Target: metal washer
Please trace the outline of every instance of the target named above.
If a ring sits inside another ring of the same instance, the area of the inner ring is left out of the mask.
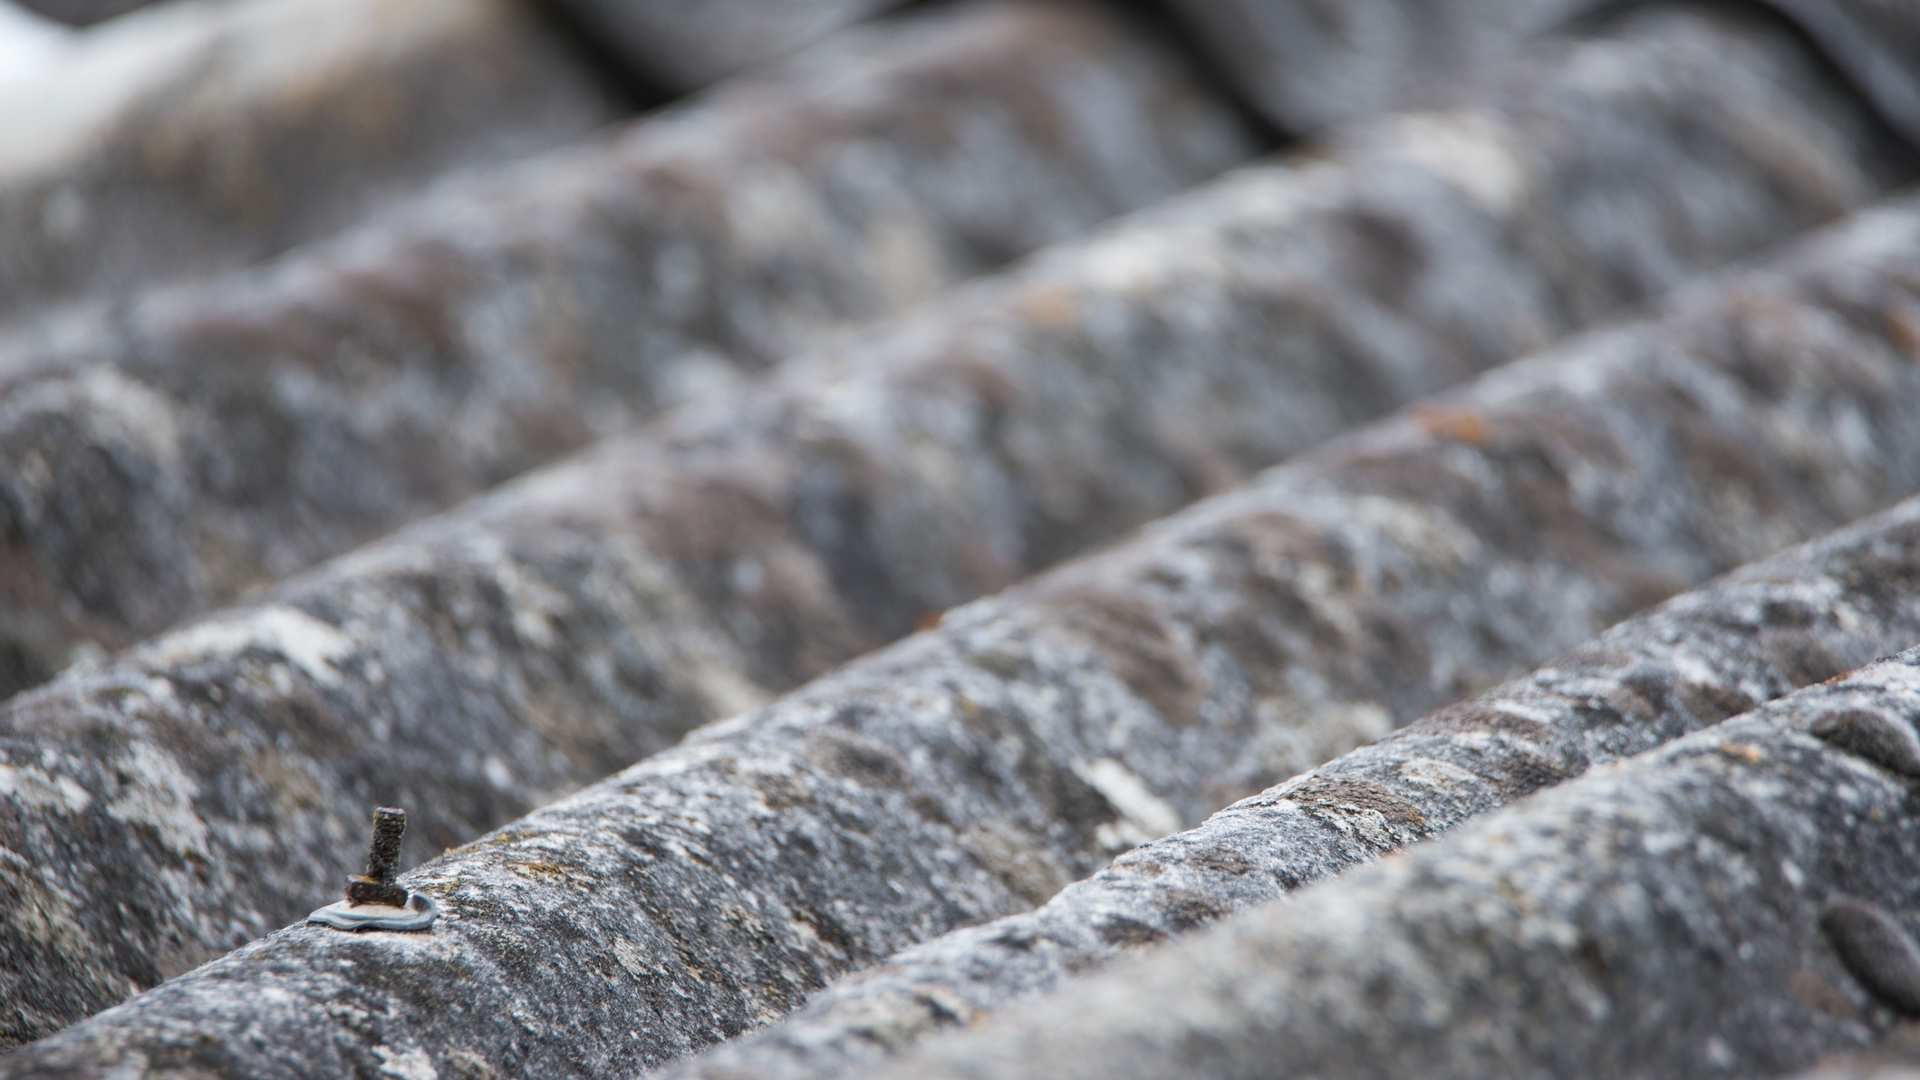
[[[308,922],[321,924],[345,931],[374,930],[403,931],[422,931],[430,928],[441,912],[437,903],[424,893],[410,891],[406,908],[396,908],[383,905],[366,905],[354,906],[342,901],[315,910],[307,918]]]

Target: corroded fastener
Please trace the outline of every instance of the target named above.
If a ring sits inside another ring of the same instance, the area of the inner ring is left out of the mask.
[[[393,880],[406,821],[404,809],[381,807],[374,810],[373,831],[365,874],[347,878],[346,895],[348,904],[354,906],[377,904],[399,907],[406,906],[408,891]]]
[[[346,900],[318,909],[309,915],[308,920],[343,930],[379,929],[384,930],[424,930],[431,926],[438,914],[437,904],[425,894],[411,892],[394,881],[400,846],[405,828],[405,810],[397,808],[381,807],[375,810],[366,873],[347,877]]]

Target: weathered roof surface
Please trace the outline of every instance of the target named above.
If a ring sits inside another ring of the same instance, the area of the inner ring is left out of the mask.
[[[821,48],[784,68],[634,123],[608,138],[440,190],[362,228],[249,273],[144,298],[72,341],[0,354],[0,443],[8,537],[0,690],[22,690],[70,663],[76,649],[114,649],[375,537],[681,401],[727,392],[804,344],[928,300],[961,279],[1204,179],[1251,156],[1255,143],[1171,58],[1095,9],[986,4],[915,16]],[[1816,152],[1844,161],[1830,191],[1804,193],[1829,214],[1883,180],[1858,129]]]
[[[1885,0],[1762,0],[1783,13],[1823,49],[1837,68],[1846,72],[1882,115],[1909,139],[1920,144],[1920,25],[1910,7]]]
[[[764,390],[712,403],[284,586],[253,604],[161,637],[112,665],[81,670],[11,705],[0,726],[43,783],[89,793],[87,807],[16,805],[20,849],[73,900],[72,933],[97,945],[84,962],[70,946],[28,964],[29,935],[17,934],[16,995],[81,1014],[299,915],[342,865],[369,788],[406,797],[419,856],[464,840],[913,627],[915,619],[1002,585],[1397,403],[1504,359],[1855,202],[1883,181],[1870,136],[1780,39],[1739,20],[1654,17],[1586,44],[1551,48],[1479,108],[1444,117],[1398,118],[1356,133],[1322,164],[1260,167],[979,287],[930,312],[798,361]],[[196,844],[157,849],[110,809],[131,790],[177,786],[226,794],[185,809]],[[1643,78],[1594,89],[1561,74],[1584,51],[1629,49]],[[280,811],[256,804],[267,760],[276,775],[300,775],[303,800]],[[1739,135],[1763,118],[1800,129],[1789,154]],[[1477,149],[1502,186],[1433,154],[1433,141]],[[1319,760],[1306,755],[1207,798],[1239,793]],[[133,781],[109,761],[156,762]],[[1705,127],[1733,134],[1715,141],[1676,136]],[[1382,283],[1384,260],[1418,258]],[[1612,213],[1599,228],[1580,224],[1598,207]]]
[[[625,113],[623,97],[538,15],[513,0],[199,0],[154,8],[66,38],[25,77],[0,70],[0,328],[0,343],[21,335],[55,334],[98,316],[94,309],[133,288],[224,271],[326,235],[456,169],[499,163],[575,141]],[[48,309],[82,305],[62,318]]]
[[[1305,134],[1385,108],[1427,107],[1452,101],[1482,73],[1519,53],[1536,36],[1617,10],[1612,0],[1160,0],[1160,6],[1196,36],[1252,105],[1283,130]],[[1747,8],[1770,8],[1790,23],[1852,80],[1889,123],[1920,143],[1920,27],[1900,0],[1754,0]]]
[[[421,0],[309,32],[304,0],[165,5],[80,33],[62,113],[0,94],[36,122],[0,209],[22,285],[1,300],[0,438],[0,690],[79,666],[0,707],[0,1042],[42,1036],[172,974],[180,977],[0,1061],[0,1075],[605,1075],[665,1066],[814,1002],[794,1023],[683,1064],[688,1075],[823,1075],[879,1063],[983,1074],[1005,1062],[1220,1076],[1281,1049],[1370,1073],[1423,1046],[1456,1071],[1797,1071],[1831,1050],[1902,1058],[1886,1010],[1920,1012],[1920,955],[1865,833],[1849,897],[1766,877],[1728,919],[1772,932],[1751,977],[1698,988],[1646,943],[1686,936],[1737,877],[1699,836],[1845,862],[1847,837],[1806,828],[1865,799],[1797,735],[1764,734],[1816,780],[1782,797],[1759,744],[1636,752],[1912,642],[1911,506],[1644,617],[1497,696],[1457,704],[1673,592],[1920,491],[1920,203],[1860,209],[1915,177],[1917,10],[1863,1],[1606,6],[1570,0],[1158,0],[1153,4],[961,3],[850,26],[891,5],[854,0],[571,0],[535,11],[505,0]],[[1434,834],[1394,864],[1493,866],[1509,819],[1538,844],[1530,878],[1576,919],[1626,888],[1657,898],[1606,941],[1532,947],[1497,895],[1468,880],[1417,922],[1392,877],[1350,868]],[[406,877],[445,910],[425,934],[271,927],[329,899],[375,803],[411,809],[410,859],[525,815]],[[1224,917],[1228,935],[1302,957],[1389,946],[1344,970],[1183,969],[1220,939],[1197,934],[1137,968],[1119,954]],[[1890,714],[1817,707],[1816,736],[1886,767],[1920,774],[1920,738]],[[1427,1015],[1350,976],[1370,964],[1443,995],[1459,1020],[1365,1047],[1337,1039]],[[620,130],[485,172],[454,173],[566,141],[637,98],[722,83]],[[1303,1040],[1261,1007],[1194,1005],[1218,986],[1339,1006]],[[1300,896],[1347,895],[1338,934],[1244,908],[1324,875]],[[1173,996],[1201,988],[1119,1040],[1106,995]],[[1315,133],[1312,146],[1209,182],[1277,130]],[[447,141],[398,140],[359,106],[377,97]],[[1608,822],[1612,862],[1556,838],[1573,819]],[[1613,773],[1641,775],[1643,821],[1609,817]],[[228,197],[279,186],[295,208],[278,224]],[[1479,966],[1418,959],[1463,926]],[[1532,350],[1536,355],[1381,422],[1369,420]],[[1651,303],[1659,315],[1587,337],[1566,336]],[[1695,838],[1643,860],[1642,826]],[[1276,782],[1192,833],[1124,853]],[[913,1048],[920,1035],[963,1018],[986,1030]],[[1851,213],[1846,225],[1776,258],[1796,234]],[[1905,709],[1885,679],[1854,696]]]
[[[1541,794],[1458,831],[1081,983],[990,1030],[937,1042],[876,1075],[907,1077],[1379,1076],[1782,1075],[1838,1050],[1866,1047],[1920,1009],[1920,955],[1897,913],[1911,909],[1920,825],[1910,810],[1920,753],[1910,718],[1920,714],[1920,649],[1877,663]]]
[[[1870,662],[1920,640],[1920,499],[1812,544],[1769,557],[1621,623],[1527,676],[1439,711],[1217,813],[1199,827],[1134,848],[1092,877],[1069,886],[1036,910],[952,932],[833,984],[792,1017],[661,1073],[663,1077],[809,1078],[850,1075],[945,1029],[974,1027],[1150,944],[1173,938],[1440,833],[1472,817]]]
[[[1797,1080],[1913,1080],[1920,1075],[1920,1054],[1913,1045],[1911,1028],[1894,1029],[1872,1052],[1836,1056],[1805,1072],[1797,1074]]]
[[[801,47],[847,25],[903,5],[904,0],[699,0],[554,0],[631,67],[659,85],[683,92]]]
[[[147,4],[151,0],[13,0],[25,8],[43,17],[78,26],[87,26],[135,10]]]
[[[1512,58],[1534,39],[1598,4],[1597,0],[1165,0],[1163,7],[1202,41],[1250,102],[1281,129],[1306,135],[1381,109],[1444,107],[1482,72]]]
[[[634,75],[654,87],[681,93],[697,89],[718,79],[795,50],[852,23],[902,5],[899,0],[623,0],[558,0],[558,6],[594,39],[596,47],[631,68]],[[89,26],[152,4],[153,0],[10,0],[45,17],[76,26]]]
[[[947,615],[938,628],[856,662],[767,707],[697,733],[685,743],[416,870],[406,879],[446,910],[430,937],[357,937],[311,926],[285,930],[43,1041],[0,1067],[100,1075],[140,1061],[258,1075],[371,1068],[384,1054],[442,1062],[458,1051],[515,1075],[574,1075],[648,1067],[779,1016],[828,979],[959,925],[1035,905],[1133,839],[1169,830],[1284,772],[1551,656],[1662,594],[1888,503],[1920,485],[1920,369],[1909,350],[1920,209],[1902,204],[1814,245],[1777,269],[1716,285],[1656,322],[1574,342],[1310,453],[1115,546]],[[1844,443],[1815,437],[1839,415],[1860,434]],[[129,684],[129,720],[160,699]],[[118,716],[99,710],[96,731],[111,741]],[[289,843],[300,819],[262,835]]]

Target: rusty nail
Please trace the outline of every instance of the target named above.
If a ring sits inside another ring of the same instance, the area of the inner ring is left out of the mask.
[[[365,874],[347,878],[346,898],[349,905],[379,904],[394,907],[406,907],[409,891],[394,882],[400,846],[406,823],[405,810],[381,806],[374,811],[372,837]]]
[[[375,930],[420,931],[429,929],[438,917],[439,907],[429,895],[412,892],[393,880],[407,820],[403,809],[382,807],[375,810],[366,873],[348,877],[345,900],[311,912],[307,920],[345,931]]]

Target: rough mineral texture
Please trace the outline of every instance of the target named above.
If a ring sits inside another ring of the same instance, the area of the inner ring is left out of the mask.
[[[1806,1066],[1834,1050],[1862,1048],[1920,1009],[1920,889],[1911,870],[1920,853],[1920,822],[1911,811],[1920,752],[1920,650],[1913,650],[1535,796],[1441,839],[1246,915],[1170,949],[1116,966],[974,1034],[936,1039],[881,1075],[923,1077],[1768,1076]]]
[[[1800,1080],[1913,1080],[1920,1075],[1920,1069],[1911,1062],[1897,1059],[1890,1060],[1877,1056],[1863,1056],[1838,1059],[1799,1075]]]
[[[687,91],[804,45],[842,27],[899,5],[903,0],[699,0],[550,0],[582,23],[585,28],[646,79],[668,89]]]
[[[336,230],[458,168],[501,162],[577,139],[621,116],[626,103],[598,80],[546,21],[516,0],[248,0],[244,3],[174,3],[68,39],[58,64],[28,78],[0,80],[0,323],[29,319],[12,334],[57,334],[102,317],[100,305],[84,304],[63,319],[46,316],[49,307],[112,296],[141,285],[225,270]]]
[[[1920,144],[1920,11],[1910,5],[1886,0],[1759,0],[1786,15],[1816,43],[1856,87],[1872,101],[1886,119],[1912,141]]]
[[[1920,1080],[1920,1026],[1907,1024],[1896,1028],[1872,1051],[1858,1054],[1838,1055],[1803,1073],[1797,1074],[1797,1080]]]
[[[402,879],[445,910],[430,933],[352,935],[308,925],[284,930],[5,1059],[0,1075],[101,1075],[195,1069],[249,1077],[427,1068],[531,1076],[594,1075],[650,1067],[783,1014],[831,978],[964,924],[1032,908],[1127,844],[1167,832],[1435,707],[1519,673],[1670,592],[1920,489],[1920,205],[1903,204],[1826,238],[1777,271],[1730,280],[1657,322],[1585,339],[1315,451],[1106,550],[946,615],[940,624],[423,866]],[[438,569],[413,585],[441,606],[407,605],[408,546],[357,557],[394,570],[380,597],[296,595],[159,639],[110,672],[19,699],[6,715],[9,916],[9,1001],[94,1003],[143,982],[218,942],[254,934],[304,886],[316,900],[353,857],[367,804],[403,805],[429,836],[454,800],[504,797],[547,764],[535,739],[562,687],[592,680],[637,696],[709,660],[692,634],[662,643],[652,667],[618,667],[584,640],[561,584],[631,552],[603,535],[542,565],[473,543],[465,580]],[[487,679],[453,680],[412,659],[458,641],[474,661],[500,657]],[[687,600],[600,578],[600,592],[644,611]],[[767,558],[760,573],[714,573],[720,588],[767,589],[784,564]],[[462,715],[433,732],[440,706],[407,697],[443,679]],[[517,693],[530,727],[501,707]]]
[[[0,691],[34,684],[79,656],[122,645],[474,493],[676,400],[724,391],[804,342],[920,302],[961,278],[1207,177],[1253,152],[1248,136],[1167,58],[1092,9],[988,3],[917,17],[828,45],[778,72],[637,124],[615,139],[448,190],[389,219],[259,273],[137,304],[120,325],[75,345],[12,357],[25,371],[0,384]],[[1786,195],[1741,203],[1741,214],[1787,213],[1774,232],[1857,198],[1872,174],[1857,124],[1808,152],[1823,167]],[[1837,107],[1829,100],[1796,114],[1806,126],[1824,123]]]
[[[1071,885],[1037,910],[956,931],[828,987],[793,1016],[768,1031],[731,1042],[664,1074],[675,1078],[810,1078],[849,1075],[941,1028],[979,1025],[1022,997],[1046,992],[1141,945],[1158,942],[1393,851],[1594,767],[1647,749],[1920,642],[1920,499],[1811,545],[1767,559],[1625,622],[1524,678],[1448,708],[1214,815],[1198,828],[1134,848],[1094,877]]]
[[[85,26],[143,7],[152,0],[13,0],[21,7],[70,25]]]
[[[1188,29],[1255,108],[1283,130],[1304,134],[1383,109],[1433,107],[1447,102],[1483,71],[1522,52],[1532,42],[1582,12],[1602,6],[1602,0],[1156,0]]]
[[[1546,33],[1625,6],[1611,0],[1156,0],[1192,33],[1252,105],[1281,129],[1303,134],[1387,108],[1431,107],[1467,93],[1483,72],[1520,53]],[[1806,36],[1889,123],[1920,143],[1920,9],[1897,0],[1756,0],[1742,7],[1772,9]]]
[[[1631,85],[1563,85],[1559,52],[1518,75],[1502,110],[1385,123],[1318,164],[1254,170],[1100,239],[1060,251],[943,309],[797,364],[758,395],[684,414],[281,587],[253,604],[160,638],[109,665],[85,667],[0,713],[7,763],[38,779],[8,792],[1,843],[33,864],[11,910],[60,900],[62,945],[24,923],[3,939],[12,999],[34,1001],[37,1029],[100,1007],[301,914],[345,871],[371,801],[407,807],[415,858],[455,845],[888,639],[930,614],[1008,582],[1432,386],[1443,384],[1844,204],[1877,182],[1867,150],[1846,142],[1848,113],[1803,79],[1778,43],[1717,21],[1653,16],[1590,48],[1637,59]],[[1819,474],[1843,487],[1831,507],[1859,511],[1900,490],[1902,442]],[[1314,744],[1188,804],[1197,813],[1321,759]],[[114,812],[134,790],[180,813],[171,848]],[[1763,109],[1791,143],[1693,135],[1758,123]],[[1491,195],[1435,144],[1479,158],[1506,186]],[[1727,564],[1713,552],[1647,596]],[[1406,239],[1392,256],[1365,247],[1383,232]],[[1378,281],[1409,258],[1419,260],[1409,281]],[[1779,541],[1832,517],[1778,524]],[[1754,96],[1777,78],[1791,96]],[[1633,170],[1592,167],[1631,154]]]

